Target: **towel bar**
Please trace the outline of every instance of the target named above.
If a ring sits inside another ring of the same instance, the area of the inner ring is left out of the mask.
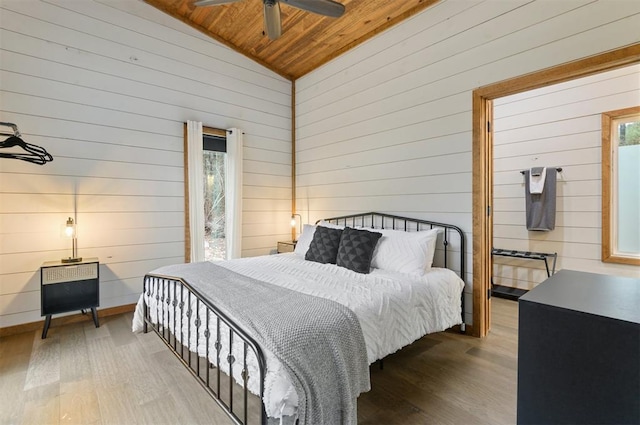
[[[564,170],[560,167],[557,167],[556,170],[557,172],[561,172]],[[520,173],[524,175],[526,170],[521,170]]]

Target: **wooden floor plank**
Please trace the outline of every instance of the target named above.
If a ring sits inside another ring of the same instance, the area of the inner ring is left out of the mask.
[[[163,371],[161,377],[169,393],[179,407],[180,411],[186,422],[196,424],[204,424],[211,423],[229,425],[233,423],[221,410],[206,392],[177,360],[174,355],[165,349],[164,351],[156,353],[151,356],[151,361],[158,369]],[[157,336],[148,334],[148,336],[158,337]]]
[[[60,350],[60,382],[72,382],[87,379],[91,377],[90,357],[88,352],[83,323],[74,323],[62,327],[58,330]]]
[[[96,328],[92,320],[87,322],[81,322],[81,325],[84,327],[86,340],[89,340],[101,338],[107,338],[111,336],[107,324],[114,318],[119,315],[102,318],[100,321],[100,327]]]
[[[24,394],[22,390],[26,379],[27,371],[26,367],[23,369],[16,368],[13,370],[8,370],[5,368],[0,369],[0,424],[16,424],[20,423],[23,415],[25,400]]]
[[[87,339],[87,344],[91,367],[94,387],[96,391],[100,408],[100,415],[103,425],[136,422],[131,418],[136,418],[136,406],[132,401],[136,395],[129,386],[129,380],[130,368],[137,366],[127,364],[120,358],[110,337],[95,338]],[[91,334],[92,330],[85,328],[85,333]]]
[[[35,335],[29,362],[26,380],[23,391],[27,391],[40,386],[59,382],[60,376],[60,352],[59,335],[52,336],[42,340],[39,335]]]
[[[164,397],[151,400],[138,407],[137,411],[138,417],[137,415],[138,422],[136,423],[153,425],[160,424],[171,424],[194,423],[186,419],[185,416],[181,415],[182,409],[178,408],[175,401],[172,397],[165,395]]]
[[[120,346],[127,345],[134,342],[137,338],[131,329],[131,321],[124,315],[119,315],[106,318],[105,322],[109,329],[109,332],[115,346]]]
[[[75,424],[98,425],[102,423],[98,398],[94,384],[91,379],[86,379],[60,383],[60,413],[59,424]]]
[[[14,373],[22,370],[26,372],[28,367],[34,341],[34,332],[27,332],[15,335],[10,338],[0,338],[0,373]]]
[[[156,400],[166,397],[168,392],[161,377],[166,372],[155,364],[153,361],[148,361],[148,357],[145,357],[137,338],[134,337],[132,343],[127,345],[114,347],[114,353],[120,361],[124,364],[135,366],[127,368],[127,384],[133,395],[132,403],[137,406],[148,404]]]
[[[97,396],[100,409],[100,415],[103,425],[117,425],[133,423],[138,423],[137,419],[140,413],[138,408],[131,403],[131,398],[133,395],[126,385],[118,387],[104,388],[96,387]]]
[[[59,424],[60,388],[58,381],[52,383],[39,385],[28,390],[23,393],[25,401],[22,420],[22,424],[51,424],[49,425]]]

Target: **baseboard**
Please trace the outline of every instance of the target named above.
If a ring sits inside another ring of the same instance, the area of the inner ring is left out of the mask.
[[[44,323],[44,318],[39,321],[16,325],[3,328],[0,328],[0,337],[8,336],[26,332],[31,332],[37,330],[42,330]],[[91,314],[83,314],[80,313],[72,315],[55,318],[52,318],[51,323],[52,327],[68,324],[86,321],[93,322]],[[100,318],[131,312],[135,310],[136,303],[97,310],[98,316]]]

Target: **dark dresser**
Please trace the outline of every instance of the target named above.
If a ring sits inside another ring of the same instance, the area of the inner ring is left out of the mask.
[[[566,270],[561,270],[519,299],[518,373],[517,424],[640,424],[640,279],[620,277]]]

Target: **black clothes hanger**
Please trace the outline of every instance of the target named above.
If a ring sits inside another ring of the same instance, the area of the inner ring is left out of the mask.
[[[43,148],[39,146],[25,142],[20,138],[16,136],[11,136],[3,142],[0,142],[0,149],[3,149],[13,147],[21,147],[26,152],[8,152],[10,153],[0,152],[0,158],[16,159],[40,165],[44,165],[48,162],[53,161],[53,157]]]
[[[16,159],[40,165],[44,165],[48,162],[53,161],[53,157],[42,147],[28,143],[21,139],[16,125],[9,123],[0,123],[1,124],[14,128],[14,133],[2,142],[0,142],[0,158]],[[2,149],[10,148],[17,147],[22,148],[25,152],[1,152]]]

